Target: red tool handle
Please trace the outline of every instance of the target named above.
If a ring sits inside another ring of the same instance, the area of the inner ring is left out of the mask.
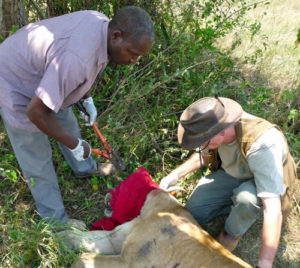
[[[93,127],[95,131],[99,137],[102,142],[104,146],[110,155],[112,153],[112,149],[111,148],[106,141],[104,137],[101,133],[99,129],[98,128],[95,123],[93,123]]]
[[[92,148],[91,151],[95,154],[102,156],[103,156],[108,159],[110,160],[110,157],[105,151],[97,149]]]
[[[108,144],[95,123],[92,124],[94,125],[92,125],[96,133],[100,139],[103,144],[103,145],[107,151],[96,149],[92,148],[91,150],[92,152],[101,156],[103,156],[112,162],[117,168],[121,170],[125,170],[126,167],[122,158],[119,157],[112,149]],[[79,109],[81,111],[86,115],[89,116],[89,115],[86,110],[81,101],[80,101],[76,103],[76,105]],[[114,158],[116,159],[111,159]]]

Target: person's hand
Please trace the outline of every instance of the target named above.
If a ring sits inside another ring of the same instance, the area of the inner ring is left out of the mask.
[[[93,101],[93,99],[92,97],[88,97],[88,98],[82,100],[82,104],[84,107],[86,111],[89,115],[90,116],[88,116],[83,113],[81,113],[82,117],[84,118],[87,123],[87,125],[92,126],[95,121],[97,117],[97,111]]]
[[[171,186],[175,184],[178,181],[179,177],[177,172],[176,171],[172,171],[170,174],[163,178],[162,179],[159,186],[160,186],[161,189],[166,190]]]
[[[74,156],[77,161],[82,161],[86,159],[90,156],[91,152],[91,149],[89,144],[85,141],[81,139],[78,139],[79,141],[77,145],[74,149],[70,149]]]

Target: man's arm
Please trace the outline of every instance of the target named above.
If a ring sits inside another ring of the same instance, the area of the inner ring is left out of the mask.
[[[34,96],[30,102],[27,107],[26,113],[30,120],[43,132],[47,135],[55,139],[70,149],[74,149],[78,144],[78,138],[68,133],[61,125],[55,115],[53,111],[46,106],[37,96]],[[88,145],[84,145],[85,152],[83,157],[87,158],[89,151]]]
[[[273,261],[277,250],[280,238],[282,222],[281,203],[280,197],[266,198],[261,198],[262,200],[264,211],[264,216],[262,234],[262,241],[260,253],[258,263],[259,268],[272,268]]]
[[[168,175],[161,180],[160,184],[160,188],[165,189],[163,190],[168,190],[169,187],[175,184],[178,180],[179,179],[184,177],[190,173],[200,168],[201,167],[200,162],[199,153],[193,153],[191,157]],[[208,157],[202,155],[201,153],[201,160],[202,166],[208,163]]]
[[[177,172],[179,178],[183,178],[184,177],[190,173],[195,171],[199,169],[201,167],[200,164],[200,157],[198,152],[192,154],[188,160],[187,160],[173,171]],[[207,156],[203,156],[203,154],[201,154],[202,159],[201,160],[202,166],[206,165],[208,162],[208,158]]]

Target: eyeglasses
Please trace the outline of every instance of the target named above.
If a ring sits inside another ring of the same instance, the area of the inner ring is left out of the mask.
[[[204,144],[198,147],[199,152],[202,151],[203,151],[209,146],[210,142],[210,140],[208,141]]]

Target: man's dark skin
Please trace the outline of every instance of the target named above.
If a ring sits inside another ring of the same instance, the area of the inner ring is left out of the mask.
[[[74,149],[78,144],[78,138],[68,133],[59,122],[53,111],[44,104],[43,101],[36,96],[34,96],[28,105],[26,111],[28,117],[42,132],[56,140],[70,149]],[[150,49],[153,43],[145,37],[140,37],[137,41],[133,38],[124,38],[120,30],[115,30],[108,28],[108,39],[107,43],[109,59],[117,64],[126,65],[133,64],[137,61],[139,56],[145,55]],[[84,158],[89,157],[90,149],[87,142],[83,142],[84,150]],[[83,98],[89,97],[89,93],[87,93]]]

